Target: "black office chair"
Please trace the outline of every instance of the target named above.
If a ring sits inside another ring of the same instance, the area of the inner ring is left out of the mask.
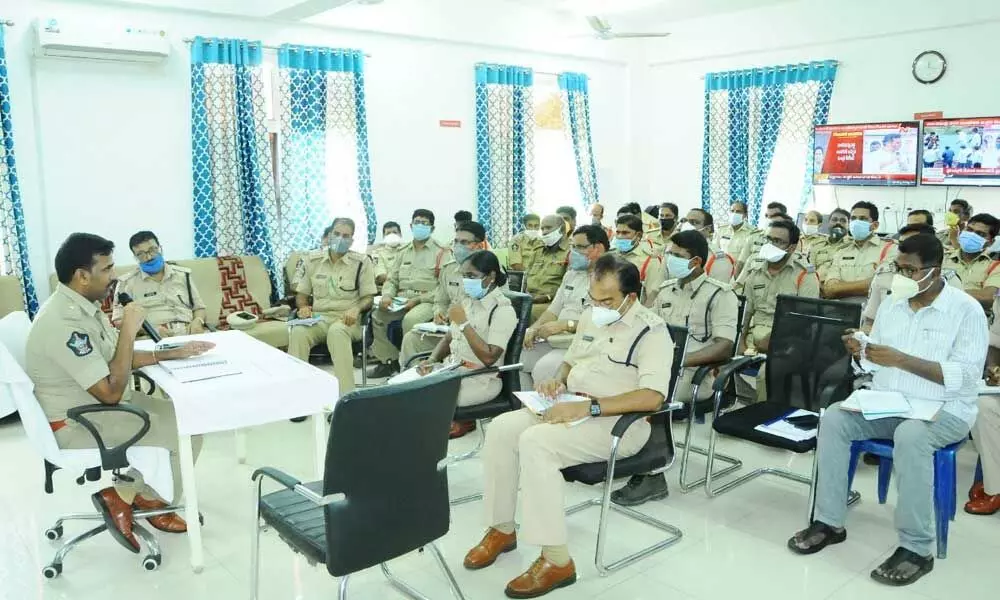
[[[562,470],[564,480],[568,482],[578,482],[588,485],[604,484],[602,497],[590,499],[566,509],[566,514],[570,515],[593,506],[601,506],[601,511],[595,553],[595,566],[602,577],[619,570],[680,541],[683,534],[678,528],[631,508],[611,503],[610,498],[614,479],[636,475],[663,472],[671,466],[675,457],[675,449],[671,429],[671,413],[681,406],[672,400],[686,351],[688,336],[688,328],[668,326],[674,344],[669,389],[662,408],[658,411],[650,413],[630,413],[619,416],[611,434],[611,452],[607,461],[577,465]],[[669,534],[665,539],[607,565],[604,564],[604,550],[609,509],[632,519],[651,526]],[[618,445],[630,426],[644,418],[648,418],[651,425],[650,437],[642,449],[635,455],[621,459],[617,458]]]
[[[739,349],[744,325],[746,297],[737,294],[738,302],[737,336],[733,346],[733,358],[713,365],[706,365],[698,368],[692,378],[692,388],[690,401],[672,415],[675,420],[686,419],[686,424],[684,442],[676,444],[683,449],[681,457],[679,476],[679,487],[682,493],[687,493],[703,485],[705,481],[704,476],[690,482],[686,479],[691,452],[708,457],[708,450],[692,444],[693,432],[695,421],[703,424],[705,416],[713,411],[714,396],[701,400],[697,400],[700,388],[710,372],[721,367],[738,358],[735,354]],[[715,458],[729,464],[727,466],[713,473],[713,477],[721,477],[742,468],[741,459],[716,452]],[[721,404],[722,411],[730,408],[736,401],[735,381],[731,381],[724,392]]]
[[[816,438],[795,441],[755,430],[757,426],[775,422],[798,408],[817,412],[834,402],[846,398],[851,392],[853,376],[849,355],[841,340],[845,329],[859,326],[862,305],[846,302],[780,295],[777,301],[769,355],[738,358],[722,368],[714,384],[714,413],[705,478],[705,492],[710,497],[714,497],[762,475],[773,475],[811,486],[817,462],[814,455],[812,476],[808,477],[784,468],[770,467],[760,468],[713,489],[715,449],[718,435],[726,435],[769,447],[786,450],[800,454],[816,450]],[[721,414],[722,395],[732,378],[744,370],[766,364],[767,400]]]
[[[385,562],[429,545],[456,598],[464,597],[435,543],[449,531],[450,520],[447,468],[448,433],[458,399],[461,378],[497,370],[485,369],[466,373],[442,372],[403,384],[360,389],[346,395],[335,405],[327,449],[324,481],[305,483],[275,468],[260,468],[252,474],[257,496],[252,543],[252,598],[258,598],[260,521],[272,528],[295,552],[303,554],[310,563],[324,563],[329,574],[340,578],[339,599],[346,598],[349,575],[379,564],[392,586],[414,599],[424,597],[393,575]],[[261,485],[265,477],[278,482],[284,489],[261,496]],[[379,452],[358,452],[374,438],[383,441]]]
[[[501,370],[502,389],[496,398],[485,403],[471,406],[457,407],[454,416],[454,421],[476,421],[479,438],[473,449],[450,458],[453,463],[474,457],[480,452],[485,441],[485,425],[488,421],[505,413],[522,407],[520,401],[514,396],[514,392],[520,391],[520,378],[519,369]],[[518,318],[518,323],[507,346],[504,359],[505,365],[515,365],[519,363],[525,332],[530,322],[532,303],[531,295],[504,290],[504,295],[509,298]],[[482,498],[482,492],[453,499],[454,506]],[[425,358],[431,353],[421,353],[410,358],[405,368],[409,368],[419,359]]]
[[[526,285],[527,279],[524,271],[508,270],[507,273],[507,281],[508,289],[513,292],[524,293],[526,290]]]

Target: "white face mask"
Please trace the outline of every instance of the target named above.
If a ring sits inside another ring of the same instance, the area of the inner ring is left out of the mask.
[[[562,239],[563,232],[559,229],[555,229],[546,234],[541,236],[543,242],[547,247],[551,247],[559,243]]]
[[[739,213],[730,213],[730,222],[732,226],[739,226],[743,224],[744,218],[743,214]]]
[[[819,231],[819,225],[807,224],[803,224],[803,232],[807,235],[816,235]]]
[[[759,256],[770,263],[775,263],[781,261],[787,254],[787,252],[778,248],[770,243],[766,243],[759,249]]]
[[[895,301],[900,302],[906,301],[927,290],[933,284],[934,280],[922,289],[919,284],[929,278],[933,272],[933,268],[930,272],[918,281],[913,280],[898,273],[893,276],[892,282],[890,288],[891,296]]]
[[[689,222],[686,221],[680,225],[679,230],[681,232],[693,231],[697,231],[697,228]]]
[[[529,238],[534,239],[541,239],[542,236],[540,230],[536,229],[531,229],[529,230],[524,230],[524,234]]]
[[[400,235],[395,233],[392,233],[385,235],[383,240],[386,245],[394,247],[398,246],[402,243],[402,239]]]
[[[619,311],[625,304],[628,300],[627,295],[621,305],[616,309],[612,309],[599,306],[594,306],[592,309],[592,314],[591,316],[593,323],[599,327],[605,327],[621,319],[622,315]]]

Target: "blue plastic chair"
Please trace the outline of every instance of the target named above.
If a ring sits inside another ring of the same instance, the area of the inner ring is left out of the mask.
[[[934,508],[936,523],[937,559],[947,558],[947,540],[950,521],[954,520],[957,512],[957,479],[956,456],[958,452],[965,440],[942,448],[934,453]],[[879,505],[886,502],[892,471],[893,441],[889,440],[860,440],[852,443],[848,477],[850,490],[856,472],[858,457],[862,454],[871,454],[879,457],[878,486]]]

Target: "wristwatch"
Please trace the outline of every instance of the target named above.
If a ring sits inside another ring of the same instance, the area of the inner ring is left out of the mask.
[[[571,333],[575,333],[577,324],[576,321],[570,320],[569,320],[567,324],[568,331]]]
[[[590,414],[592,417],[596,417],[601,416],[602,412],[601,407],[597,399],[591,399]]]

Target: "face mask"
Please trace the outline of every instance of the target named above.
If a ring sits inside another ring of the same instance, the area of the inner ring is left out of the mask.
[[[681,232],[694,231],[698,229],[689,222],[686,221],[680,225],[679,231]]]
[[[635,247],[637,242],[633,240],[625,238],[616,238],[614,241],[615,247],[618,251],[624,254],[629,252]]]
[[[592,224],[595,225],[599,226],[602,225],[602,220],[596,217],[592,217]]]
[[[730,213],[730,222],[732,226],[739,226],[743,224],[744,220],[744,215],[740,213]]]
[[[528,238],[533,239],[541,239],[542,237],[541,233],[539,229],[531,229],[529,230],[525,230],[524,233]]]
[[[456,261],[460,264],[462,262],[472,254],[474,250],[468,248],[464,245],[455,243],[453,246],[452,251]]]
[[[563,232],[558,229],[554,229],[547,234],[542,235],[541,238],[546,247],[551,247],[557,244],[561,241],[563,236]]]
[[[672,255],[668,255],[666,261],[668,275],[673,278],[683,279],[687,277],[693,272],[694,268],[690,266],[690,260]]]
[[[837,225],[830,228],[829,236],[832,242],[837,243],[843,239],[846,235],[847,231],[843,226]]]
[[[393,247],[397,247],[402,243],[402,239],[400,235],[395,233],[391,233],[384,236],[384,243],[389,246]]]
[[[945,216],[945,224],[949,227],[954,227],[958,225],[960,219],[958,215],[949,211]]]
[[[593,307],[591,316],[593,323],[599,327],[605,327],[623,318],[619,311],[628,300],[627,296],[617,310],[598,306]]]
[[[662,230],[668,231],[673,229],[676,223],[676,219],[670,218],[662,218],[659,219]]]
[[[807,235],[816,235],[819,231],[819,225],[805,224],[803,226],[803,232]]]
[[[427,224],[418,223],[411,226],[414,241],[423,241],[428,239],[432,232],[432,226]]]
[[[463,287],[465,292],[470,298],[477,299],[481,299],[487,294],[488,290],[483,284],[483,280],[479,279],[475,279],[463,278]]]
[[[977,254],[981,252],[985,246],[986,239],[972,231],[967,230],[958,235],[958,240],[962,251],[968,254]]]
[[[160,272],[163,270],[165,261],[162,255],[159,255],[147,261],[139,264],[140,268],[144,273],[152,275]]]
[[[778,248],[770,243],[766,243],[759,249],[759,256],[770,263],[775,263],[781,261],[787,254],[787,252]]]
[[[570,269],[578,271],[584,270],[589,267],[590,261],[586,255],[574,249],[570,251],[569,265]]]
[[[850,220],[849,228],[852,238],[859,241],[866,240],[871,234],[871,223],[855,219]]]
[[[331,239],[329,246],[330,251],[336,254],[346,254],[350,248],[353,240],[349,238],[343,238],[335,237]]]
[[[927,290],[931,284],[920,290],[919,284],[929,278],[933,272],[932,270],[917,282],[900,274],[895,274],[890,287],[891,297],[898,302],[906,301]]]

